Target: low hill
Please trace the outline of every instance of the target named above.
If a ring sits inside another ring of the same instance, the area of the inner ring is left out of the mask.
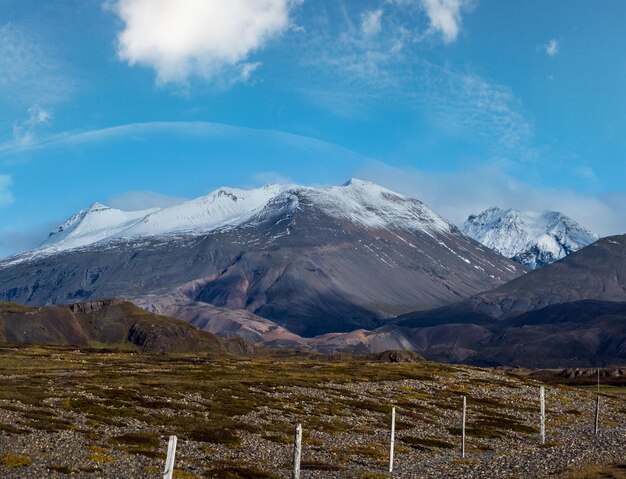
[[[239,353],[249,351],[252,346],[241,339],[229,341],[221,339],[210,333],[199,330],[186,322],[165,316],[156,315],[141,309],[129,302],[109,300],[71,304],[66,306],[51,306],[36,308],[27,307],[13,303],[0,303],[0,343],[12,344],[67,345],[82,347],[126,348],[154,352],[192,352]]]

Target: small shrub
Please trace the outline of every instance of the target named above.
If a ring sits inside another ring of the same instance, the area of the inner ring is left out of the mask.
[[[275,473],[255,468],[239,467],[224,467],[211,470],[208,477],[219,479],[279,479],[279,476]]]
[[[408,436],[401,439],[404,442],[417,449],[441,448],[446,449],[452,449],[454,445],[446,441],[441,440],[433,438],[423,438]]]
[[[113,437],[108,440],[111,444],[126,446],[135,446],[147,449],[157,448],[159,445],[159,439],[157,435],[153,433],[144,433],[141,432],[137,433],[131,433]]]
[[[237,434],[230,429],[225,428],[203,427],[190,431],[188,435],[190,439],[195,441],[216,444],[235,445],[239,444],[239,438]]]
[[[56,472],[62,474],[71,474],[75,472],[75,470],[67,466],[66,466],[55,464],[48,466],[48,470]]]
[[[18,468],[27,466],[32,463],[32,459],[25,455],[19,454],[7,453],[0,458],[0,464],[6,467],[11,468]]]
[[[344,467],[339,465],[319,462],[311,461],[303,461],[301,464],[301,469],[304,470],[332,471],[340,471],[344,469]]]
[[[182,470],[174,470],[173,475],[173,479],[200,479],[199,477],[189,472]]]

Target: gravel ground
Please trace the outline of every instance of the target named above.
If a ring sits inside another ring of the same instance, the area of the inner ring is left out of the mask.
[[[237,442],[198,441],[183,437],[179,439],[176,478],[187,479],[207,477],[288,478],[290,474],[293,428],[298,423],[303,423],[304,433],[302,478],[387,478],[390,411],[393,404],[397,410],[396,451],[393,478],[531,478],[560,477],[596,464],[626,464],[626,402],[618,397],[602,396],[601,430],[597,436],[593,432],[595,393],[558,386],[546,386],[547,444],[539,445],[539,383],[514,377],[498,371],[460,367],[446,367],[445,374],[434,374],[425,379],[324,382],[311,386],[246,387],[259,404],[246,414],[234,417],[240,425]],[[110,423],[94,420],[92,416],[61,407],[64,400],[60,394],[34,406],[10,399],[0,400],[0,477],[8,479],[25,478],[162,478],[168,432],[168,427],[130,417],[111,417]],[[180,397],[172,408],[160,407],[159,414],[194,421],[203,416],[210,425],[210,414],[198,415],[198,410],[217,398],[190,392]],[[468,398],[466,458],[460,458],[461,401],[464,394]],[[32,424],[33,414],[51,414],[64,426],[39,429]],[[152,434],[156,443],[142,445],[120,442],[113,439],[138,433]],[[88,391],[76,391],[76,396],[89,398],[95,393]],[[225,400],[235,403],[241,399],[234,395]]]

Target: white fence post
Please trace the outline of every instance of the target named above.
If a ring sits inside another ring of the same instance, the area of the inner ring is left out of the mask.
[[[297,424],[295,432],[294,448],[293,455],[293,466],[292,479],[300,479],[301,456],[302,444],[302,424]]]
[[[539,387],[539,399],[541,411],[540,423],[541,439],[541,446],[545,445],[546,441],[546,390],[544,386]]]
[[[462,420],[462,457],[464,460],[465,456],[465,447],[466,427],[466,407],[467,405],[465,396],[463,396]]]
[[[172,479],[174,469],[175,457],[177,442],[177,437],[173,435],[169,437],[168,449],[163,478],[166,479]]]
[[[396,411],[395,407],[392,407],[391,426],[390,450],[389,457],[389,473],[393,473],[394,457],[394,453],[395,431],[395,425]]]
[[[597,435],[599,431],[600,415],[600,397],[598,394],[596,403],[595,422],[595,434]]]

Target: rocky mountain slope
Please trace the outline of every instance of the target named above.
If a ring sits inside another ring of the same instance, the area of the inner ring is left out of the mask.
[[[488,247],[501,254],[531,268],[538,268],[558,260],[598,240],[599,236],[591,232],[570,218],[558,212],[522,212],[512,209],[502,209],[493,207],[477,215],[471,215],[461,228],[464,233]]]
[[[457,304],[428,311],[415,312],[400,316],[392,324],[363,334],[359,340],[352,343],[354,349],[366,350],[370,347],[400,345],[418,352],[429,359],[496,365],[515,364],[530,367],[563,367],[626,364],[626,235],[605,238],[553,264],[531,272],[495,289],[474,296]]]
[[[202,198],[168,208],[132,213],[127,213],[97,205],[74,216],[55,231],[39,249],[0,261],[0,299],[32,305],[61,304],[112,297],[131,299],[153,311],[179,315],[216,333],[243,330],[248,336],[274,334],[273,340],[279,341],[287,335],[311,336],[380,326],[385,318],[453,303],[506,282],[525,272],[525,268],[478,244],[420,202],[367,182],[354,180],[342,186],[321,189],[296,186],[271,186],[249,191],[222,188]]]
[[[100,347],[134,349],[152,352],[189,352],[238,353],[250,351],[251,345],[246,345],[245,341],[226,341],[206,332],[197,329],[183,321],[150,313],[128,302],[107,300],[81,303],[64,306],[53,306],[38,308],[31,308],[11,303],[0,303],[0,343],[10,344],[66,345],[82,347]]]
[[[540,270],[533,271],[506,284],[487,292],[475,296],[462,303],[458,307],[467,310],[483,313],[497,319],[513,317],[551,305],[584,300],[615,301],[626,301],[626,235],[604,238],[556,263]]]

